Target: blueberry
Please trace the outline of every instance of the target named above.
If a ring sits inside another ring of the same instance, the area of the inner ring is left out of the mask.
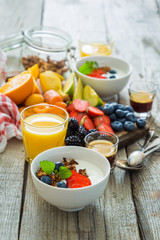
[[[115,106],[115,110],[120,109],[124,109],[124,106],[122,104],[118,104]]]
[[[126,121],[124,124],[124,129],[127,131],[134,131],[135,127],[134,123],[131,121]]]
[[[132,113],[127,113],[125,117],[126,117],[127,120],[132,122],[136,122],[136,118],[134,114]]]
[[[47,176],[42,176],[41,179],[42,182],[47,184],[50,185],[51,185],[51,177]]]
[[[115,112],[115,113],[117,116],[118,117],[122,118],[123,116],[124,118],[125,114],[123,110],[119,109],[118,108]]]
[[[130,113],[128,110],[124,110],[124,112],[126,117],[126,114]]]
[[[103,111],[105,115],[109,115],[113,113],[114,111],[114,107],[110,104],[111,105],[107,104],[105,106],[104,104],[104,108]]]
[[[115,113],[113,113],[110,115],[107,116],[109,117],[111,121],[116,121],[117,119],[117,117]]]
[[[65,182],[61,181],[59,182],[57,182],[56,186],[57,184],[57,187],[63,188],[67,188],[67,186]]]
[[[146,124],[146,121],[143,119],[137,119],[136,124],[138,128],[144,128]]]
[[[112,74],[116,74],[118,72],[112,69],[108,72]]]
[[[108,77],[110,78],[108,79],[112,79],[117,77],[113,75],[112,75]]]
[[[102,112],[104,107],[99,105],[98,105],[97,104],[96,108],[100,109]]]
[[[133,108],[130,106],[128,105],[124,107],[124,111],[134,112]]]
[[[118,121],[115,121],[111,123],[111,125],[112,129],[116,132],[120,132],[123,128],[123,124],[122,123]]]
[[[123,125],[126,121],[125,117],[121,118],[118,118],[117,121],[121,122]]]
[[[62,166],[64,166],[64,163],[60,162],[56,162],[55,165],[55,170],[59,171],[59,168]]]

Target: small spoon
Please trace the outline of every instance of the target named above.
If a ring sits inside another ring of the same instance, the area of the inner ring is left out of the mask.
[[[142,151],[135,151],[131,153],[127,160],[128,165],[131,166],[136,166],[142,163],[143,159],[148,155],[153,152],[159,149],[160,147],[160,138],[158,138],[154,140],[147,148]]]
[[[132,166],[128,164],[128,160],[117,160],[116,162],[116,166],[123,169],[127,170],[139,170],[143,168],[142,164],[141,164],[144,158],[152,152],[153,152],[159,149],[160,147],[160,138],[156,138],[146,149],[146,147],[149,143],[149,142],[153,136],[153,132],[151,130],[151,133],[148,138],[149,139],[145,141],[145,143],[142,148],[141,151],[134,151],[129,157],[133,154],[133,158],[130,159],[133,161],[134,161],[134,165],[132,162]],[[137,158],[138,155],[138,161],[135,162],[136,157]]]

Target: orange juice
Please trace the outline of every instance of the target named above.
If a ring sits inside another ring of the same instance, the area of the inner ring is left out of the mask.
[[[105,44],[99,43],[84,43],[86,44],[82,44],[80,48],[80,56],[82,57],[96,55],[110,55],[112,52],[111,46]]]
[[[65,123],[64,125],[64,119],[61,117],[55,114],[47,113],[38,113],[40,114],[35,114],[25,118],[25,122],[22,122],[22,126],[23,140],[27,156],[29,159],[33,159],[36,156],[41,152],[54,147],[63,146],[67,129],[67,124]]]

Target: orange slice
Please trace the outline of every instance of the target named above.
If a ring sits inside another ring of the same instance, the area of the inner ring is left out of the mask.
[[[31,73],[23,73],[25,74],[20,74],[9,80],[11,81],[8,82],[0,88],[0,93],[1,93],[7,96],[13,100],[17,105],[20,104],[22,104],[27,97],[32,94],[34,86],[33,79]]]

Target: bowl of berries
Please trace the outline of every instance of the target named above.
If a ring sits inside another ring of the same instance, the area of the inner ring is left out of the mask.
[[[100,97],[104,98],[112,96],[119,93],[126,85],[130,77],[132,70],[132,66],[122,59],[116,57],[106,56],[91,56],[89,57],[84,57],[80,59],[77,60],[75,64],[75,72],[77,77],[81,79],[84,85],[88,85],[92,87],[97,93]]]
[[[107,185],[110,173],[110,165],[107,159],[101,154],[90,149],[82,147],[74,146],[66,146],[62,147],[58,147],[50,149],[41,153],[35,157],[31,164],[31,173],[34,184],[40,196],[46,201],[62,210],[71,212],[80,210],[89,204],[93,202],[103,194]]]

